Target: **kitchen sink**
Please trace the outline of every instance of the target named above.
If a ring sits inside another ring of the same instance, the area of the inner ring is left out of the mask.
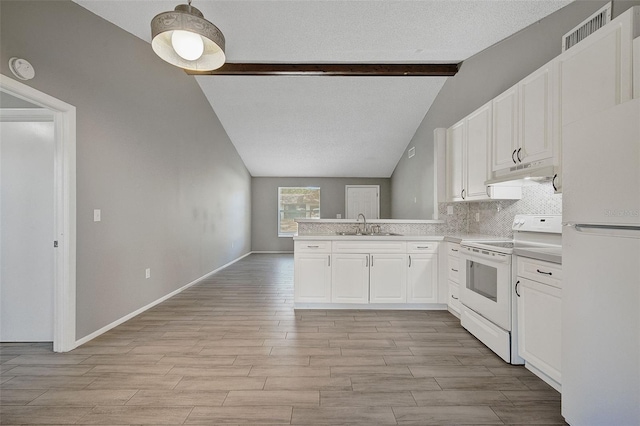
[[[344,236],[402,236],[402,234],[394,233],[371,233],[351,232],[336,232],[337,235]]]

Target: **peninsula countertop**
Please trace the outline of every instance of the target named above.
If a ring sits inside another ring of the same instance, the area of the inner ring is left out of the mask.
[[[384,233],[376,235],[341,235],[338,233],[334,232],[332,233],[323,233],[298,235],[293,237],[294,241],[329,240],[341,240],[370,241],[447,241],[455,243],[460,243],[463,241],[511,241],[511,238],[494,236],[482,234],[466,234],[462,233],[450,234],[433,234],[423,235],[411,234],[403,235],[397,234],[385,235]]]

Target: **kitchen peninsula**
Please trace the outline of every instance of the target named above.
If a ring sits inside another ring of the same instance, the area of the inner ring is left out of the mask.
[[[294,281],[294,299],[296,308],[349,309],[420,309],[446,310],[448,305],[447,256],[438,254],[446,250],[447,241],[457,245],[463,240],[487,240],[506,239],[494,236],[462,233],[454,229],[447,230],[447,224],[442,220],[372,220],[365,225],[363,221],[329,219],[325,220],[299,220],[299,234],[294,239],[295,276]]]

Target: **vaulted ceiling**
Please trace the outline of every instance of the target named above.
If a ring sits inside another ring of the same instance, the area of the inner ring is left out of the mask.
[[[254,176],[373,177],[389,177],[445,81],[447,77],[328,77],[306,76],[195,76],[198,82],[250,172]],[[386,1],[354,0],[350,1],[280,0],[245,1],[194,0],[192,4],[225,33],[227,62],[306,63],[439,63],[460,62],[567,5],[571,0],[452,0]],[[80,5],[138,37],[150,43],[150,21],[156,14],[173,9],[180,1],[152,0],[74,0]]]

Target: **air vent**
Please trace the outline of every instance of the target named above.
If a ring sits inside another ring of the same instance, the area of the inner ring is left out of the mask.
[[[415,156],[415,147],[413,147],[408,150],[408,158],[411,158]]]
[[[571,48],[590,35],[611,21],[612,2],[609,2],[602,8],[592,15],[585,21],[563,36],[562,45],[562,50],[563,52]]]

